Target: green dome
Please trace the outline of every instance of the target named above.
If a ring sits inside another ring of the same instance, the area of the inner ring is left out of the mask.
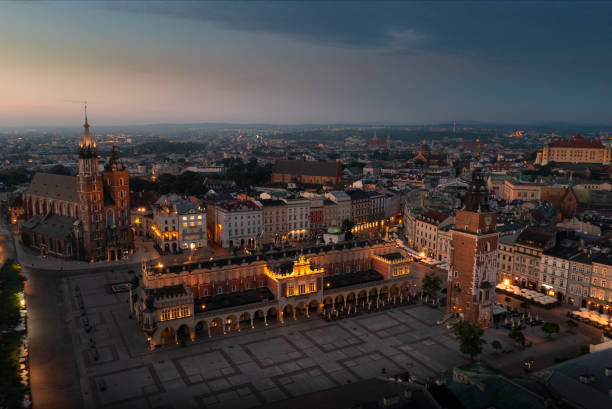
[[[329,234],[339,234],[341,231],[339,227],[335,226],[332,226],[328,228],[327,231]]]

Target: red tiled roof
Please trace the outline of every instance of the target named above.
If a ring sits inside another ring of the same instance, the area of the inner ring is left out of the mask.
[[[432,219],[439,224],[451,216],[448,215],[437,211],[431,210],[429,210],[422,214],[419,218],[420,220],[427,221],[427,219]]]
[[[603,144],[598,140],[586,140],[583,136],[578,134],[574,136],[572,140],[557,140],[553,141],[550,145],[551,147],[562,148],[604,148]]]

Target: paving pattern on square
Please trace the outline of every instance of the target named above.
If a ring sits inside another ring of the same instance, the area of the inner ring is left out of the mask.
[[[443,315],[443,311],[423,306],[407,306],[329,323],[315,316],[286,321],[284,327],[276,323],[218,336],[197,338],[182,345],[170,345],[149,351],[143,334],[129,315],[126,293],[108,294],[103,285],[130,279],[126,274],[114,272],[103,274],[81,276],[63,284],[74,302],[74,286],[78,284],[84,297],[89,320],[95,322],[95,329],[86,334],[78,308],[67,317],[75,350],[74,355],[79,371],[84,404],[87,409],[144,408],[212,408],[217,409],[250,408],[368,378],[409,372],[422,379],[468,361],[459,353],[457,343],[449,337],[450,331],[434,322]],[[90,344],[90,337],[96,342],[99,358],[94,360],[94,351]],[[106,384],[106,390],[100,390],[101,380]]]
[[[354,318],[355,323],[362,327],[367,331],[375,335],[379,338],[385,338],[413,332],[414,330],[411,326],[406,323],[401,321],[390,314],[385,312],[374,315],[369,315],[364,317]]]
[[[298,346],[294,344],[285,336],[282,335],[255,341],[251,341],[240,345],[255,362],[262,368],[264,368],[285,363],[292,362],[305,356]]]
[[[326,323],[322,320],[322,325],[313,328],[300,331],[305,337],[322,351],[325,352],[330,352],[363,343],[361,339],[337,323]]]

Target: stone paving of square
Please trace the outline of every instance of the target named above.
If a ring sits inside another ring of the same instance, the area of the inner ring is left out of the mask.
[[[448,329],[434,324],[444,311],[423,306],[407,306],[334,322],[327,322],[317,317],[305,318],[287,322],[285,326],[273,325],[231,333],[225,336],[201,337],[182,345],[168,345],[151,352],[147,349],[144,337],[134,321],[129,318],[128,293],[110,294],[104,288],[107,284],[127,281],[131,278],[126,272],[109,273],[72,278],[64,282],[66,292],[72,298],[69,325],[75,347],[74,355],[81,377],[81,387],[85,408],[250,408],[360,380],[382,375],[383,368],[390,375],[407,371],[422,379],[466,362]],[[83,296],[89,322],[94,325],[94,330],[86,334],[73,289],[78,285]],[[89,338],[95,339],[99,358],[95,361]],[[103,379],[107,388],[103,392],[99,386]]]

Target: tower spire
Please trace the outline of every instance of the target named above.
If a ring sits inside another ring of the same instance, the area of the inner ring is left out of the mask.
[[[85,150],[90,150],[93,154],[97,154],[96,143],[94,138],[90,132],[90,126],[88,122],[87,111],[87,105],[85,102],[84,109],[85,121],[83,125],[84,130],[79,142],[79,146],[83,154]]]

